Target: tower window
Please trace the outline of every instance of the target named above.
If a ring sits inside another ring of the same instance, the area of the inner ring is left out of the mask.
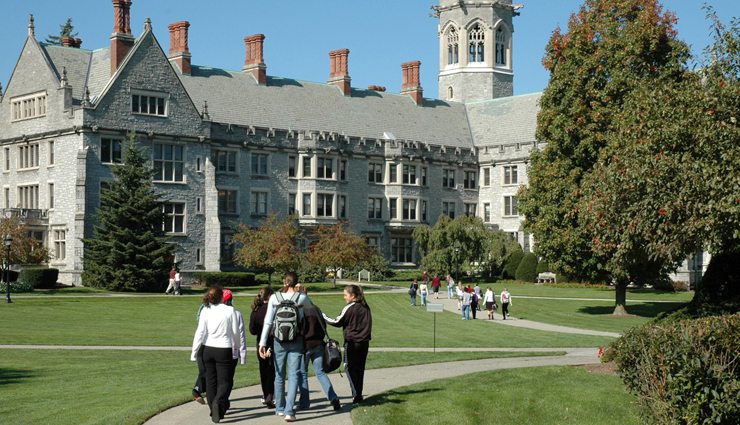
[[[448,65],[457,64],[459,61],[458,34],[454,27],[449,30],[447,35],[448,53]]]
[[[496,31],[495,54],[495,61],[496,65],[502,66],[506,66],[507,62],[507,35],[505,30],[500,26]]]
[[[480,63],[484,62],[484,55],[485,35],[483,30],[478,23],[469,31],[469,63]]]
[[[452,86],[449,86],[447,92],[447,99],[449,100],[453,99],[454,95],[453,88]]]

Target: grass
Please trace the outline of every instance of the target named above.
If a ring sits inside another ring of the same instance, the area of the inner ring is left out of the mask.
[[[29,424],[138,424],[162,410],[189,401],[191,389],[198,371],[187,351],[139,351],[65,350],[0,350],[0,418],[0,423]],[[456,353],[371,353],[368,358],[368,368],[399,366],[432,362],[537,355],[552,355],[555,353],[488,353],[478,352]],[[254,353],[250,353],[247,365],[237,367],[236,387],[258,384],[259,373]],[[332,380],[344,379],[333,373]]]
[[[422,424],[427,425],[444,424],[471,425],[501,423],[536,425],[563,424],[576,425],[640,425],[636,411],[632,405],[634,398],[625,391],[617,376],[594,374],[580,368],[566,367],[539,367],[523,369],[491,371],[399,388],[367,399],[363,406],[352,411],[353,423],[360,425],[399,425]]]
[[[32,297],[20,299],[0,310],[0,323],[10,324],[3,332],[3,343],[8,344],[178,346],[190,346],[196,325],[195,316],[201,301],[195,297],[163,297],[80,297],[72,298],[50,297]],[[553,333],[505,326],[493,326],[483,321],[461,321],[457,314],[436,314],[436,345],[440,347],[591,347],[606,345],[612,338]],[[421,309],[408,306],[406,294],[367,294],[374,320],[372,347],[433,347],[433,315]],[[313,299],[327,315],[338,315],[345,303],[339,294],[314,294]],[[234,304],[248,317],[252,300],[251,296],[236,296]],[[341,339],[341,330],[329,328],[329,333],[337,339]],[[253,345],[254,337],[249,336],[249,346]]]

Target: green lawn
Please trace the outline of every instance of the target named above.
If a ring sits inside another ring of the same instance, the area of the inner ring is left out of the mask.
[[[197,368],[194,362],[190,362],[188,351],[132,351],[70,350],[0,350],[0,414],[0,424],[138,424],[160,411],[190,401],[190,391],[197,375]],[[553,355],[558,353],[484,353],[480,352],[462,353],[371,353],[368,358],[368,368],[399,366],[433,362],[501,357],[512,357],[536,355]],[[250,352],[247,364],[237,368],[236,387],[259,384],[256,355]],[[331,374],[332,380],[345,379],[336,374]]]
[[[415,424],[432,425],[454,424],[458,425],[505,424],[547,425],[556,424],[581,425],[637,425],[641,423],[633,406],[634,398],[626,392],[618,377],[591,373],[581,368],[565,367],[540,367],[534,368],[490,371],[399,388],[367,399],[366,403],[352,411],[353,422],[358,425],[411,425]]]

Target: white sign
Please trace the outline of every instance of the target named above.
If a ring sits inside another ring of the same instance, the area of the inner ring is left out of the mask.
[[[427,307],[426,311],[435,313],[444,311],[444,305],[442,304],[438,304],[428,303],[426,307]]]

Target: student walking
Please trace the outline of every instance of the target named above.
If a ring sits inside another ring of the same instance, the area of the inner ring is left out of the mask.
[[[487,312],[489,321],[494,319],[494,311],[496,308],[495,297],[495,293],[489,286],[485,293],[483,298]]]
[[[249,328],[251,334],[257,336],[256,344],[262,394],[262,404],[271,410],[275,408],[274,398],[275,386],[275,367],[272,355],[262,358],[259,353],[259,340],[263,327],[268,305],[267,304],[270,297],[274,292],[270,286],[262,287],[257,296],[253,302],[251,309]],[[273,342],[272,335],[268,335],[267,347],[273,347]]]
[[[432,280],[432,292],[434,293],[435,299],[439,299],[439,290],[441,285],[441,281],[438,275],[439,274],[434,273],[436,274]]]
[[[511,304],[511,296],[507,289],[508,288],[504,288],[500,295],[500,298],[502,306],[502,311],[503,319],[506,320],[506,317],[509,316],[508,311],[508,309]]]
[[[421,300],[421,306],[425,306],[427,302],[428,292],[428,287],[426,283],[422,282],[419,289],[420,290]]]
[[[304,353],[304,340],[300,332],[300,325],[304,317],[303,308],[311,304],[310,297],[294,289],[298,282],[298,277],[296,273],[290,272],[285,274],[283,292],[270,295],[259,345],[259,354],[263,359],[274,355],[275,373],[276,414],[285,417],[286,422],[296,421],[294,405],[298,388],[301,360]],[[271,332],[274,338],[272,353],[269,352],[267,345]],[[287,373],[288,379],[287,398],[285,392],[285,381]],[[278,309],[282,310],[281,315],[277,316]]]
[[[303,360],[302,369],[302,378],[303,382],[301,392],[301,399],[299,405],[300,409],[307,409],[311,406],[308,397],[308,381],[307,377],[308,363],[313,365],[314,373],[322,388],[327,399],[331,404],[335,411],[340,410],[341,406],[339,399],[328,376],[323,370],[324,352],[324,340],[326,336],[326,326],[323,314],[319,308],[315,305],[304,307],[305,320],[304,323],[304,335],[306,352]]]
[[[461,306],[462,310],[462,320],[470,320],[471,297],[471,293],[467,289],[463,288],[461,291],[462,293],[460,299]]]
[[[334,319],[330,318],[323,314],[324,318],[328,324],[337,327],[343,327],[346,370],[352,392],[354,405],[360,403],[364,400],[362,393],[364,381],[364,374],[372,328],[372,315],[361,288],[356,285],[347,285],[344,290],[344,299],[346,304],[339,316]]]
[[[233,308],[223,303],[223,292],[221,288],[211,287],[203,299],[204,308],[201,312],[197,329],[194,336],[191,354],[191,361],[196,361],[199,348],[204,345],[203,358],[206,371],[206,389],[211,418],[214,423],[218,423],[223,418],[228,406],[228,395],[233,385],[232,374],[233,347],[239,344],[239,337],[238,320]]]
[[[410,305],[412,306],[416,306],[416,300],[418,288],[417,280],[415,279],[414,279],[409,288],[408,292],[410,299]]]
[[[453,298],[453,294],[455,290],[455,282],[449,273],[446,277],[448,292],[448,299],[452,299]]]
[[[169,276],[168,285],[166,289],[165,294],[169,294],[170,291],[175,289],[176,275],[177,271],[175,265],[173,265],[169,273]]]

